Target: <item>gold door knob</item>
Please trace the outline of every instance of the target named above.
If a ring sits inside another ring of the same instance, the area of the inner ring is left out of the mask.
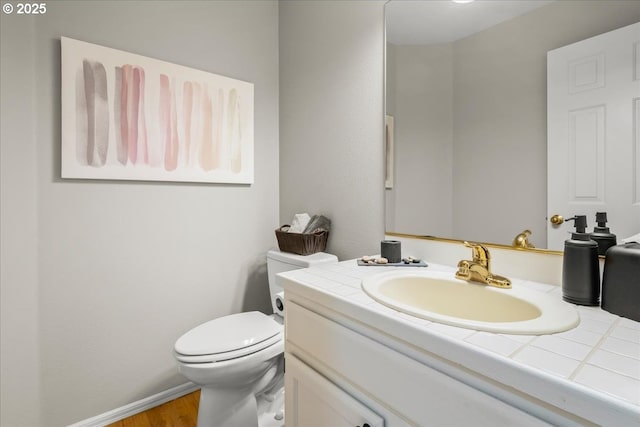
[[[564,218],[560,215],[556,214],[550,218],[550,223],[556,226],[557,226],[563,223],[564,222]]]

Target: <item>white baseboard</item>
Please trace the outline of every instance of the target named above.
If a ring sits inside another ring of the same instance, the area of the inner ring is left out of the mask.
[[[167,390],[140,400],[93,417],[70,425],[69,427],[102,427],[147,410],[183,396],[199,389],[198,385],[191,383],[186,383]]]

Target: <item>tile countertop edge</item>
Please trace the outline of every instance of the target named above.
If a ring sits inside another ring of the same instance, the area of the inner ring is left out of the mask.
[[[287,290],[308,299],[367,327],[380,331],[395,339],[400,346],[417,347],[427,355],[432,354],[437,358],[447,360],[452,370],[459,369],[452,365],[460,365],[480,376],[485,377],[512,388],[559,409],[598,424],[637,425],[640,418],[640,408],[636,405],[592,388],[543,371],[474,345],[463,340],[435,332],[397,316],[393,316],[364,305],[356,304],[348,298],[306,283],[288,272],[279,274],[285,279],[285,295]],[[611,415],[615,416],[615,420],[610,419]]]

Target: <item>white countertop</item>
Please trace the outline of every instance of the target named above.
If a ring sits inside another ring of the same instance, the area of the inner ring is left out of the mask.
[[[315,297],[322,296],[326,302],[339,308],[341,312],[429,352],[447,356],[449,360],[574,414],[597,422],[598,418],[608,419],[602,412],[621,415],[623,420],[633,420],[636,426],[640,425],[640,323],[611,314],[597,307],[576,306],[581,320],[579,326],[566,332],[539,336],[496,334],[444,325],[408,315],[389,308],[373,300],[361,288],[361,278],[395,269],[424,271],[424,267],[396,267],[358,266],[355,259],[280,274],[294,283],[285,283],[285,289]],[[512,278],[513,285],[551,294],[561,299],[561,287]],[[441,265],[429,264],[428,270],[455,272],[454,268]]]

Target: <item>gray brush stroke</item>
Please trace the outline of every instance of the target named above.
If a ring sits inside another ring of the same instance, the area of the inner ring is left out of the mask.
[[[83,60],[83,67],[87,120],[87,149],[86,153],[87,157],[87,163],[92,166],[101,166],[105,165],[108,148],[108,141],[109,119],[106,71],[102,63]]]

